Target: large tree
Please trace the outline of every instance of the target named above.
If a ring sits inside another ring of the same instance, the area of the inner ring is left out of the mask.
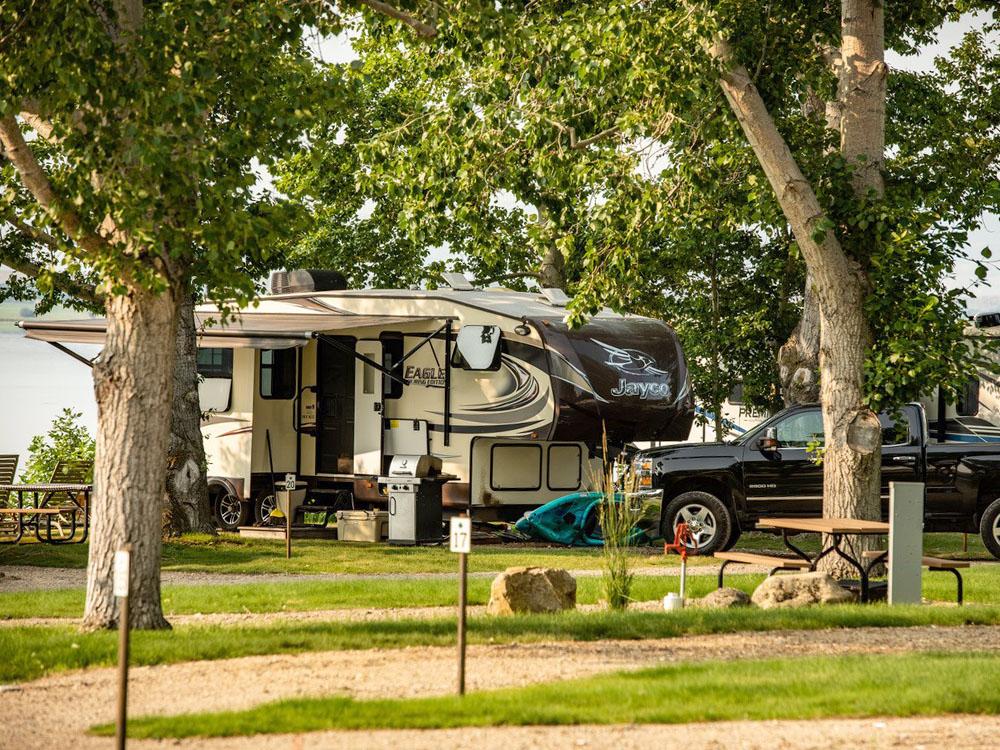
[[[955,385],[970,374],[974,361],[963,339],[963,293],[948,278],[982,212],[997,208],[997,28],[988,15],[931,74],[890,74],[883,55],[887,47],[906,54],[933,39],[944,22],[993,3],[934,1],[883,4],[874,0],[845,0],[841,3],[660,1],[650,3],[502,2],[473,14],[448,14],[430,51],[423,47],[424,75],[444,89],[401,130],[379,138],[374,147],[381,157],[370,179],[386,182],[404,202],[403,216],[416,228],[459,174],[478,181],[491,171],[465,167],[481,151],[499,163],[521,143],[529,147],[533,180],[543,187],[587,171],[585,163],[564,158],[573,147],[611,141],[623,154],[655,144],[665,168],[647,183],[604,181],[599,188],[601,226],[584,244],[571,312],[578,320],[605,302],[628,309],[647,269],[639,262],[645,237],[656,222],[688,223],[692,206],[714,205],[720,223],[772,236],[791,236],[790,252],[805,265],[804,318],[783,354],[786,382],[801,388],[792,401],[820,392],[825,426],[825,513],[868,518],[878,516],[880,431],[875,412],[916,397],[930,384]],[[718,195],[719,178],[706,179],[706,159],[741,182],[734,190]],[[392,157],[403,141],[424,157],[414,162]],[[818,376],[810,373],[818,341]]]
[[[0,87],[0,139],[6,159],[2,175],[8,193],[17,186],[27,191],[32,202],[15,206],[15,220],[52,238],[68,273],[86,267],[95,276],[108,321],[106,342],[94,370],[99,417],[85,627],[114,627],[118,616],[110,578],[113,552],[125,543],[133,544],[132,623],[141,628],[165,627],[159,596],[160,508],[165,486],[178,309],[195,285],[205,285],[215,297],[249,298],[254,280],[239,273],[247,247],[266,253],[276,224],[269,216],[247,210],[257,161],[266,165],[294,141],[305,112],[294,103],[314,95],[297,84],[299,69],[310,61],[302,32],[323,20],[316,3],[221,3],[210,0],[145,4],[137,0],[109,2],[66,2],[45,10],[28,1],[0,5],[0,64],[6,73]]]

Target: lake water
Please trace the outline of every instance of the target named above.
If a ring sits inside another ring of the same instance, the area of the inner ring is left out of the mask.
[[[5,321],[0,327],[0,427],[0,453],[20,453],[22,468],[26,459],[27,446],[34,435],[46,432],[52,421],[64,408],[69,407],[83,414],[82,421],[93,436],[96,430],[97,412],[91,376],[89,368],[46,343],[26,339],[22,332],[1,330],[12,324]],[[74,350],[89,358],[94,357],[99,349],[95,346],[73,345]]]

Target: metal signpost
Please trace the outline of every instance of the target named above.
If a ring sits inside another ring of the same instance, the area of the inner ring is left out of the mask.
[[[124,750],[126,739],[129,645],[129,598],[130,576],[130,555],[132,547],[130,543],[116,553],[114,559],[113,584],[113,595],[119,599],[119,655],[118,663],[119,683],[116,724],[116,747],[120,750]]]
[[[454,552],[459,554],[459,574],[460,580],[458,612],[458,681],[457,686],[459,695],[464,695],[465,691],[466,618],[467,594],[467,557],[471,550],[471,518],[467,516],[453,516],[450,522],[450,551]]]

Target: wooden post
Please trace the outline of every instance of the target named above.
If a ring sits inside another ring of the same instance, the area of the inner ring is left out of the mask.
[[[115,556],[113,583],[113,593],[119,600],[119,612],[118,627],[119,631],[118,690],[116,724],[116,750],[124,750],[126,744],[127,724],[127,708],[129,649],[129,601],[131,544],[127,544]]]
[[[452,517],[450,524],[450,550],[459,554],[459,590],[457,642],[458,648],[458,668],[457,691],[460,696],[465,694],[466,640],[467,590],[468,554],[471,550],[471,519],[469,515]]]
[[[286,550],[286,559],[291,559],[291,548],[292,522],[291,513],[286,513],[286,528],[285,532]],[[289,501],[288,505],[290,506],[291,500],[291,493],[288,493],[289,497]]]

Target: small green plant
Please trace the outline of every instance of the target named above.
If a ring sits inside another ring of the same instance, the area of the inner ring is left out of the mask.
[[[33,437],[29,445],[28,459],[21,475],[21,481],[27,483],[38,483],[50,481],[55,466],[60,462],[85,460],[93,462],[95,453],[95,442],[84,426],[79,423],[82,413],[64,407],[60,415],[56,417],[47,433]]]

